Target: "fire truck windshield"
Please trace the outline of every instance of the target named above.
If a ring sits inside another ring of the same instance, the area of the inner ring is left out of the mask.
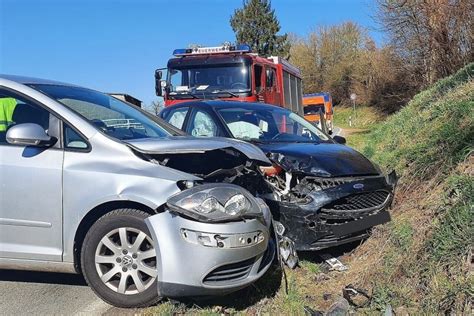
[[[189,96],[206,97],[225,97],[225,98],[238,96],[242,93],[247,93],[251,91],[249,66],[237,63],[232,64],[202,65],[192,66],[188,65],[180,67],[169,68],[167,81],[168,85],[168,94],[169,98],[181,99]]]

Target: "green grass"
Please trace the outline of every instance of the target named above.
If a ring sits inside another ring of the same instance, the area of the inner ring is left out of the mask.
[[[440,81],[428,89],[418,94],[406,107],[383,122],[375,125],[371,132],[350,135],[347,140],[387,170],[395,168],[401,177],[403,199],[414,196],[414,208],[406,207],[403,214],[396,214],[378,242],[384,245],[382,265],[371,271],[373,290],[372,310],[383,311],[387,304],[412,308],[416,313],[429,314],[463,314],[469,311],[469,302],[474,295],[474,277],[469,271],[470,261],[469,257],[474,238],[474,178],[470,172],[458,170],[458,166],[471,165],[474,146],[474,63],[467,66],[454,75]]]
[[[347,145],[356,149],[360,151],[363,151],[367,143],[367,138],[368,138],[370,134],[370,129],[367,129],[363,130],[351,131],[349,135],[347,136],[346,137]]]
[[[376,125],[376,124],[384,119],[384,116],[376,111],[375,108],[361,105],[356,107],[355,114],[352,107],[346,107],[338,106],[334,107],[334,125],[338,127],[344,128],[363,129],[370,129]],[[352,126],[348,125],[350,120],[352,120]]]
[[[301,260],[299,264],[300,266],[310,274],[315,275],[320,273],[323,272],[320,265],[316,263],[306,260]]]
[[[470,298],[474,297],[474,277],[469,271],[470,266],[469,253],[472,249],[474,238],[474,177],[465,175],[455,175],[448,178],[447,191],[445,198],[445,203],[441,208],[442,215],[439,222],[435,227],[433,235],[426,242],[427,251],[425,257],[427,268],[421,269],[422,281],[428,288],[426,292],[425,299],[422,303],[424,309],[429,310],[458,311],[463,309]]]
[[[382,124],[379,124],[369,136],[362,152],[388,168],[395,168],[400,174],[406,171],[412,173],[412,177],[423,179],[427,176],[448,170],[464,159],[474,150],[474,124],[474,63],[464,68],[455,75],[442,80],[429,89],[418,94],[406,107]]]

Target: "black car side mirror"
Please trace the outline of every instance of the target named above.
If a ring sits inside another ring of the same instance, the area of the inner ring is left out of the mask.
[[[337,143],[342,144],[346,144],[346,140],[345,137],[340,136],[336,135],[334,137],[333,135],[333,140]]]

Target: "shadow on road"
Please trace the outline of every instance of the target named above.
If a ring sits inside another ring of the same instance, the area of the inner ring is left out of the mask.
[[[33,283],[55,284],[62,285],[88,286],[87,285],[82,275],[62,273],[38,272],[28,271],[6,270],[0,270],[0,281],[14,282]]]
[[[184,299],[177,301],[173,301],[176,305],[183,309],[182,311],[184,314],[187,308],[195,308],[199,309],[206,308],[214,308],[217,306],[224,306],[227,308],[232,308],[238,311],[241,311],[255,304],[265,298],[271,298],[275,296],[282,284],[282,270],[278,267],[277,263],[274,263],[262,278],[250,286],[231,294],[222,296],[194,299]]]
[[[333,256],[331,257],[339,258],[343,256],[351,253],[363,243],[364,243],[366,239],[354,242],[341,245],[333,248],[325,249],[317,251],[308,251],[298,252],[299,260],[305,260],[310,261],[314,263],[321,264],[325,261],[321,255],[327,254]]]

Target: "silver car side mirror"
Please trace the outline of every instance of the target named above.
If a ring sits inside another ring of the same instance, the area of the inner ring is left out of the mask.
[[[16,145],[32,146],[41,147],[47,147],[51,146],[55,143],[57,139],[53,137],[50,137],[40,125],[32,123],[24,123],[13,126],[9,128],[6,135],[6,139],[9,144]]]

